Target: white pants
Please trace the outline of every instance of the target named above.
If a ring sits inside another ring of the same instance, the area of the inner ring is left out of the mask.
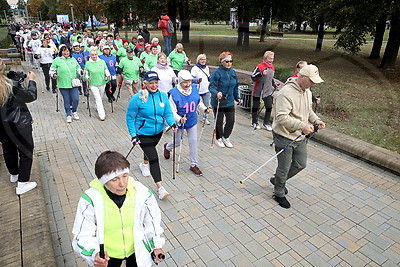
[[[198,165],[198,151],[197,130],[197,125],[194,125],[192,128],[186,129],[187,134],[188,138],[189,147],[190,155],[190,159],[191,167]],[[178,129],[178,131],[175,136],[175,147],[180,147],[181,143],[182,134],[184,134],[184,129]],[[173,142],[169,142],[166,147],[168,151],[172,151],[173,149]]]
[[[90,86],[90,88],[92,92],[95,99],[96,107],[100,119],[103,120],[105,119],[105,112],[102,100],[105,90],[105,85],[101,85],[103,86]]]

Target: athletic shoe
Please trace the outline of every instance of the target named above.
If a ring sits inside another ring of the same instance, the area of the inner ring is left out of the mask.
[[[56,89],[52,89],[52,93],[54,94],[58,93],[56,91]]]
[[[48,91],[50,91],[50,88],[48,87],[45,89]]]
[[[271,177],[270,179],[270,183],[273,185],[275,185],[275,177]],[[284,191],[285,192],[283,193],[288,194],[288,190],[285,186]]]
[[[259,130],[260,128],[259,124],[257,123],[253,123],[252,126],[254,130]]]
[[[223,136],[222,140],[225,146],[229,148],[233,148],[233,146],[229,139],[230,138],[226,138],[226,140]]]
[[[162,200],[167,197],[171,195],[166,191],[167,190],[163,187],[160,187],[158,190],[159,195],[159,199]]]
[[[263,127],[268,131],[272,131],[272,126],[269,124],[264,124],[263,122]]]
[[[167,144],[166,142],[164,145],[164,155],[165,159],[170,159],[170,151],[166,148]]]
[[[111,103],[113,102],[112,98],[108,98],[108,102]]]
[[[27,192],[33,189],[37,186],[37,183],[35,182],[18,182],[16,189],[16,194],[19,195]]]
[[[223,143],[222,138],[218,139],[217,140],[216,138],[215,143],[218,147],[224,148],[225,146],[224,141]]]
[[[105,115],[104,117],[100,117],[100,120],[103,121],[105,120]]]
[[[205,119],[205,124],[210,125],[210,121],[207,119]]]
[[[75,120],[79,120],[80,119],[77,113],[78,112],[73,112],[72,114],[72,118]]]
[[[67,116],[66,121],[67,123],[71,123],[72,121],[72,117],[71,116]]]
[[[149,164],[146,164],[142,162],[141,164],[140,162],[140,169],[142,173],[142,175],[146,177],[151,175],[149,167]]]
[[[112,100],[115,101],[116,100],[114,96],[111,96]]]
[[[280,206],[287,209],[291,207],[291,206],[287,199],[285,198],[287,197],[279,197],[274,195],[273,198],[279,205]]]
[[[18,181],[18,176],[20,175],[16,174],[18,175],[10,175],[10,182],[14,183]]]
[[[195,175],[200,176],[202,176],[202,173],[200,169],[195,165],[195,166],[190,167],[190,171],[192,171]]]

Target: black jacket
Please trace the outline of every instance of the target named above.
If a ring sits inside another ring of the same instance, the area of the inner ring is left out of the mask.
[[[9,98],[6,104],[0,107],[0,112],[1,122],[4,126],[8,126],[15,129],[22,129],[32,124],[32,117],[26,104],[35,101],[37,98],[37,91],[36,82],[32,80],[28,81],[28,89],[23,88],[21,84],[17,81],[13,81],[13,94]]]

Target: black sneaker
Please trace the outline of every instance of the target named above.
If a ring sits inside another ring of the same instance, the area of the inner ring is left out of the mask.
[[[115,97],[113,96],[111,96],[112,100],[115,101],[116,101]]]
[[[108,102],[111,103],[113,102],[112,98],[108,98]]]
[[[274,195],[273,198],[279,205],[280,206],[286,209],[290,208],[291,206],[287,199],[285,198],[287,197],[279,197]]]
[[[52,89],[52,93],[54,94],[58,93],[56,91],[56,89]]]
[[[275,178],[273,177],[270,178],[270,183],[273,185],[275,185]],[[284,191],[285,192],[283,193],[288,194],[288,190],[285,186]]]

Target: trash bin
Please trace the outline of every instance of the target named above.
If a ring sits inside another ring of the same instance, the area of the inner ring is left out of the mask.
[[[246,84],[242,84],[238,86],[239,98],[242,99],[242,103],[239,106],[244,109],[250,109],[251,105],[251,96],[252,94],[251,85]]]

